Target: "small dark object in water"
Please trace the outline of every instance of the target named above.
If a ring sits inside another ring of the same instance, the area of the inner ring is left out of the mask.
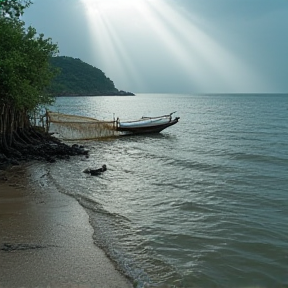
[[[101,173],[106,171],[107,169],[106,165],[105,164],[101,167],[103,168],[96,169],[92,169],[90,170],[90,174],[94,176],[100,175]]]
[[[85,157],[81,159],[81,161],[85,161],[89,159],[89,155],[87,155],[89,154],[85,155]],[[90,170],[89,169],[89,171],[90,171]]]
[[[91,170],[90,168],[87,168],[82,172],[85,173],[89,174]]]

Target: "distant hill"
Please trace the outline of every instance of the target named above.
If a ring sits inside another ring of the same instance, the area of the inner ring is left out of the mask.
[[[48,92],[55,96],[88,96],[111,95],[134,95],[133,93],[120,90],[116,89],[112,80],[105,76],[105,75],[101,70],[90,65],[84,62],[77,58],[77,59],[71,57],[63,56],[53,57],[50,59],[52,66],[56,67],[60,69],[60,74],[56,77],[54,79],[48,89]]]

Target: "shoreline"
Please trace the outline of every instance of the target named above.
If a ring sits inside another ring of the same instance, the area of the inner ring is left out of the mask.
[[[92,236],[94,231],[90,224],[88,215],[82,206],[74,198],[57,191],[50,191],[41,188],[31,189],[25,182],[28,178],[25,174],[25,168],[17,167],[7,171],[0,171],[0,287],[6,288],[11,287],[74,287],[129,288],[133,287],[130,280],[119,272],[103,251],[94,244]]]

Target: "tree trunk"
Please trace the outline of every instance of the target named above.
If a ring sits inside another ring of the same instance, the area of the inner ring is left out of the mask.
[[[30,123],[26,111],[14,109],[16,108],[6,103],[1,103],[0,106],[0,151],[3,151],[5,153],[13,151],[12,147],[15,140],[17,145],[19,142],[25,144],[29,143],[31,144],[33,143],[25,133],[25,129],[30,129]],[[18,134],[18,130],[22,130],[22,133]],[[14,134],[17,138],[15,139]]]

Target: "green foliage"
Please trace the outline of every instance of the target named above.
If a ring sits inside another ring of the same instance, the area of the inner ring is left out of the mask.
[[[0,101],[14,106],[15,108],[30,111],[34,109],[39,105],[48,103],[53,99],[43,92],[45,87],[49,85],[51,79],[55,76],[56,70],[50,66],[49,60],[51,56],[55,55],[58,51],[57,45],[53,44],[50,38],[45,39],[43,34],[38,35],[35,28],[30,27],[25,30],[24,22],[8,17],[0,17],[0,79]]]
[[[119,92],[115,87],[113,81],[106,77],[104,73],[99,69],[92,66],[84,62],[79,59],[75,59],[71,57],[62,56],[60,57],[52,57],[50,62],[53,66],[59,68],[61,72],[58,76],[54,78],[50,87],[49,86],[49,91],[54,95],[62,96],[65,95],[115,95]]]
[[[19,1],[11,0],[0,0],[0,17],[4,17],[17,18],[21,16],[22,15],[25,8],[29,7],[32,3],[30,0],[21,0],[23,1],[17,0]]]

